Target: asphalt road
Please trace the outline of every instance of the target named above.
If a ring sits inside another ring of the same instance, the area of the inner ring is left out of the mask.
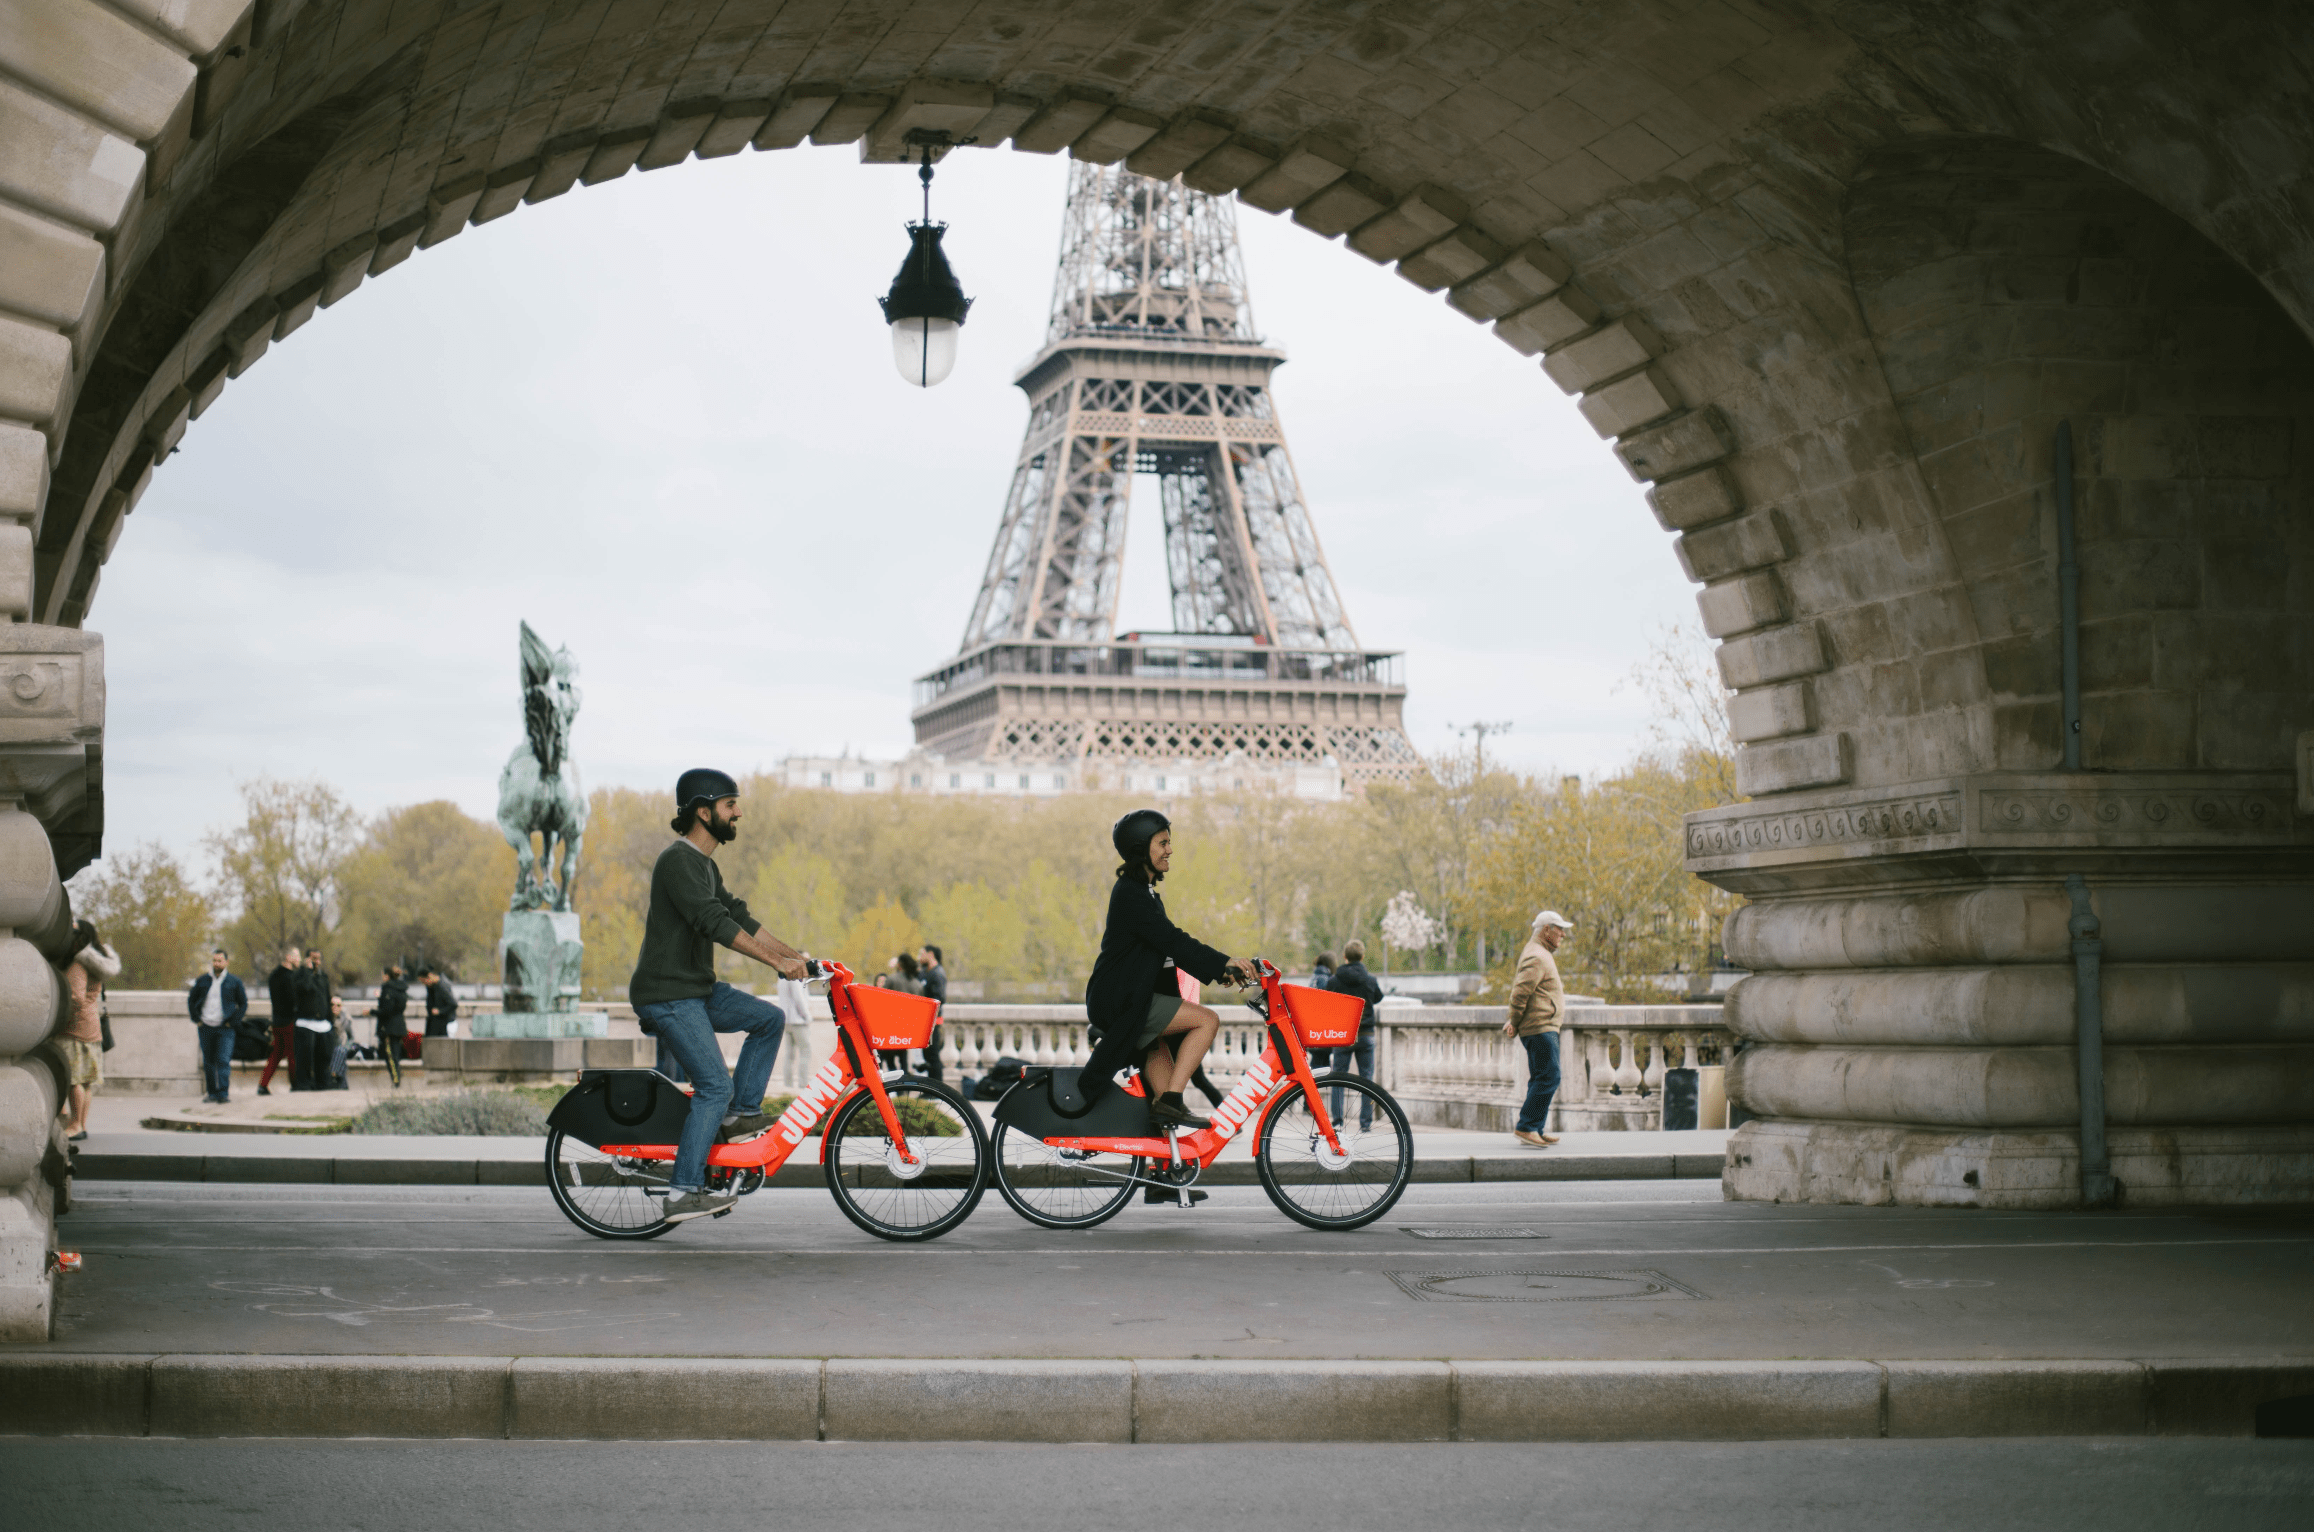
[[[1102,1229],[1067,1235],[1027,1225],[992,1194],[957,1233],[925,1245],[887,1245],[850,1226],[823,1191],[765,1189],[727,1217],[641,1244],[602,1243],[567,1224],[541,1189],[83,1185],[60,1234],[87,1262],[66,1284],[54,1348],[75,1351],[662,1355],[1712,1358],[2224,1357],[2314,1353],[2314,1214],[2267,1211],[2043,1214],[1721,1203],[1710,1182],[1417,1184],[1384,1221],[1354,1234],[1317,1234],[1283,1218],[1256,1188],[1219,1188],[1196,1210],[1135,1205]],[[1408,1229],[1495,1233],[1483,1238],[1418,1239]]]
[[[0,1506],[12,1527],[157,1526],[176,1532],[464,1532],[566,1532],[634,1524],[702,1529],[929,1525],[951,1532],[1078,1532],[1085,1527],[1190,1524],[1338,1529],[1548,1529],[1559,1532],[1705,1527],[1725,1532],[1871,1527],[1876,1532],[1982,1532],[1989,1528],[2298,1532],[2314,1521],[2314,1443],[2228,1440],[1867,1441],[1740,1444],[1118,1447],[1095,1446],[323,1441],[42,1440],[0,1439]]]

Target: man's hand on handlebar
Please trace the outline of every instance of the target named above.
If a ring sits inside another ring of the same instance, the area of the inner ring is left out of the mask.
[[[1231,959],[1224,968],[1224,981],[1241,988],[1253,985],[1257,980],[1249,960]]]
[[[806,959],[797,957],[776,962],[771,965],[783,978],[800,982],[810,977],[810,966]]]

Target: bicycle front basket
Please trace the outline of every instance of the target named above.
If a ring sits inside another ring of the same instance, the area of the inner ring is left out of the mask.
[[[1362,997],[1297,985],[1280,985],[1288,1010],[1306,1046],[1328,1048],[1348,1046],[1356,1042],[1366,1005]]]
[[[871,1045],[878,1050],[901,1050],[928,1047],[938,1012],[938,1003],[931,998],[859,984],[847,986],[847,997],[869,1033]]]

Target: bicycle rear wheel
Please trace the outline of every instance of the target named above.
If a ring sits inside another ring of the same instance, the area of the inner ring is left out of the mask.
[[[556,1128],[547,1138],[545,1161],[548,1184],[557,1206],[576,1226],[600,1238],[622,1240],[653,1239],[675,1228],[663,1216],[672,1163],[613,1158]]]
[[[824,1172],[828,1188],[845,1215],[863,1230],[890,1241],[921,1241],[942,1235],[969,1217],[986,1189],[989,1159],[987,1137],[976,1113],[954,1091],[922,1079],[901,1079],[885,1084],[916,1163],[903,1161],[871,1094],[857,1091],[826,1128]]]
[[[1057,1149],[1006,1124],[999,1124],[994,1133],[993,1172],[1000,1195],[1016,1213],[1031,1222],[1051,1229],[1089,1229],[1114,1217],[1130,1200],[1142,1162],[1135,1156]]]
[[[1313,1229],[1339,1231],[1360,1228],[1384,1215],[1399,1199],[1410,1180],[1413,1156],[1411,1132],[1403,1111],[1388,1092],[1352,1073],[1336,1072],[1315,1076],[1343,1152],[1337,1154],[1320,1133],[1303,1086],[1290,1085],[1263,1121],[1254,1154],[1260,1181],[1274,1204],[1289,1217]],[[1370,1110],[1371,1128],[1359,1126]]]

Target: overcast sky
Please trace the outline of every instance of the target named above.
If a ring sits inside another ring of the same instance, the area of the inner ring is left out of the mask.
[[[666,786],[689,764],[768,769],[790,752],[897,755],[909,746],[909,681],[955,651],[990,546],[1027,412],[1010,378],[1042,342],[1068,162],[1012,152],[959,152],[940,169],[934,208],[973,308],[954,377],[928,392],[899,381],[875,302],[902,258],[918,190],[911,169],[861,166],[852,147],[738,155],[579,189],[420,253],[310,322],[226,390],[156,477],[108,565],[89,623],[108,639],[107,845],[156,840],[197,859],[202,832],[236,818],[238,782],[260,775],[326,778],[365,812],[438,797],[491,816],[498,772],[520,737],[515,624],[522,618],[579,657],[586,696],[573,751],[586,783]],[[1454,744],[1449,723],[1512,721],[1497,749],[1519,766],[1595,773],[1625,760],[1644,735],[1646,706],[1626,677],[1656,631],[1694,616],[1690,594],[1637,489],[1537,365],[1394,275],[1285,221],[1239,208],[1256,322],[1291,358],[1278,375],[1278,403],[1325,548],[1363,644],[1405,651],[1410,732],[1425,751]],[[1120,627],[1170,626],[1157,507],[1134,505]]]

